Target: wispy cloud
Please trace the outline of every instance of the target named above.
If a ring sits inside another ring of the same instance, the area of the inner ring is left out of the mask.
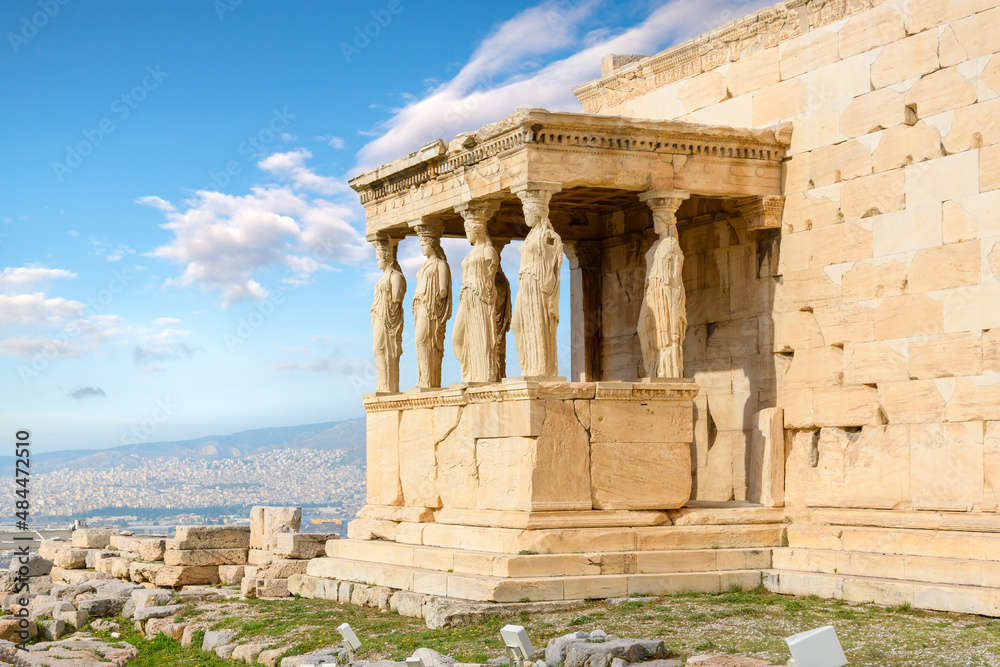
[[[593,14],[604,2],[545,2],[521,12],[495,28],[479,45],[470,59],[453,78],[430,88],[427,92],[396,109],[390,118],[373,129],[380,135],[360,150],[356,167],[360,171],[373,168],[409,153],[433,138],[452,139],[457,133],[476,129],[514,111],[519,105],[531,105],[555,111],[581,111],[571,88],[599,76],[601,56],[611,53],[652,53],[774,3],[768,0],[673,0],[657,7],[646,19],[628,29],[612,33],[603,28],[590,32]]]
[[[0,271],[0,290],[21,289],[28,285],[44,283],[61,278],[76,278],[77,274],[68,270],[47,268],[36,264],[20,267],[8,267]]]
[[[194,355],[200,348],[193,347],[183,342],[163,345],[138,345],[133,348],[132,357],[135,364],[141,366],[148,366],[153,363],[176,359],[188,358]]]
[[[275,371],[294,371],[324,373],[349,376],[366,371],[369,364],[358,358],[342,358],[322,357],[303,363],[291,361],[283,361],[272,364],[271,369]]]
[[[342,149],[345,147],[345,143],[342,137],[325,135],[314,136],[315,140],[323,142],[335,149]]]
[[[166,212],[170,212],[176,210],[174,206],[169,202],[157,196],[143,196],[135,200],[136,203],[152,207]]]
[[[69,392],[68,396],[76,400],[81,400],[91,398],[108,398],[104,390],[98,387],[90,386],[84,386]]]

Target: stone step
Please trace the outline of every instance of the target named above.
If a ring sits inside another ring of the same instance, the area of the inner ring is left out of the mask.
[[[977,586],[1000,589],[1000,562],[940,557],[912,556],[817,549],[791,548],[774,548],[772,559],[774,569],[785,571],[809,572],[873,577],[914,582]]]
[[[762,570],[704,571],[650,574],[618,574],[553,577],[524,577],[508,578],[453,572],[443,572],[413,567],[328,557],[310,560],[306,574],[313,577],[346,581],[453,598],[483,601],[502,602],[597,599],[635,595],[662,595],[686,592],[722,592],[733,586],[751,589],[760,585]]]
[[[734,549],[686,549],[661,551],[560,554],[512,554],[475,551],[457,551],[446,548],[363,540],[335,540],[327,543],[326,556],[431,570],[508,578],[532,576],[568,576],[635,573],[642,574],[726,570],[759,570],[771,567],[770,548]]]
[[[995,617],[1000,616],[1000,589],[984,587],[901,581],[890,579],[840,574],[797,572],[771,569],[763,573],[763,585],[769,590],[776,593],[799,596],[815,595],[826,599],[840,599],[852,602],[871,602],[891,606],[907,604],[917,608],[940,611],[976,614]]]
[[[787,528],[788,547],[814,548],[831,550],[933,557],[941,557],[1000,562],[1000,534],[963,531],[826,525],[790,524]]]
[[[399,523],[395,533],[395,541],[400,543],[456,549],[515,554],[526,551],[548,554],[559,554],[592,552],[656,551],[686,549],[703,549],[758,548],[782,546],[785,528],[784,524],[678,525],[671,526],[525,530],[430,523]]]

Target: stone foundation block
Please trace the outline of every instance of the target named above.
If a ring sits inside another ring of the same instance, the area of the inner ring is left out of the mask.
[[[257,578],[256,581],[256,595],[258,598],[271,597],[286,597],[290,596],[288,579]]]
[[[72,537],[72,546],[76,548],[85,549],[104,549],[110,546],[110,539],[114,531],[110,529],[80,529],[73,532]]]
[[[291,560],[277,559],[266,562],[259,567],[255,575],[259,578],[282,579],[286,579],[295,574],[305,574],[309,562],[305,560]]]
[[[246,565],[248,550],[240,549],[198,549],[196,550],[170,550],[165,552],[163,558],[166,565],[171,566],[209,566],[232,565]]]
[[[177,526],[175,538],[167,542],[167,549],[178,550],[207,549],[249,549],[250,543],[250,527],[222,526]]]
[[[88,551],[84,549],[64,547],[55,551],[50,560],[52,561],[54,566],[65,569],[82,569],[86,567],[86,563]]]
[[[397,591],[391,597],[389,601],[390,610],[394,611],[404,616],[415,618],[423,618],[423,605],[427,596],[418,593],[403,591]]]
[[[274,555],[270,552],[266,550],[255,549],[251,549],[248,551],[247,564],[255,566],[263,563],[269,560],[273,559]]]
[[[335,534],[315,534],[287,533],[285,534],[275,534],[274,539],[274,545],[272,552],[276,555],[293,559],[309,559],[323,556],[325,552],[325,545],[328,540],[340,538]]]
[[[167,542],[166,538],[153,538],[151,539],[139,539],[134,541],[132,545],[141,560],[151,562],[163,560]]]
[[[221,583],[228,585],[239,585],[246,574],[246,566],[242,565],[219,565],[219,576]]]
[[[158,586],[169,587],[175,587],[184,585],[209,584],[220,583],[218,566],[172,566],[162,565],[152,581]]]

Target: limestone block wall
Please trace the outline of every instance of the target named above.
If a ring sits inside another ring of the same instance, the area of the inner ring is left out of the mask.
[[[774,367],[776,405],[783,409],[787,451],[785,501],[787,505],[997,511],[1000,476],[1000,52],[1000,4],[995,0],[860,0],[851,3],[794,0],[746,18],[740,30],[723,28],[698,42],[677,48],[670,69],[651,60],[630,64],[630,79],[608,76],[595,90],[577,91],[587,111],[616,115],[757,127],[788,121],[795,125],[784,176],[786,198],[778,264],[770,277],[773,305],[757,315],[757,341]],[[735,347],[732,358],[749,356],[753,329],[742,319],[721,320],[698,309],[723,309],[727,301],[707,284],[688,288],[689,312],[704,323],[706,340],[695,326],[687,339],[705,346],[704,364],[711,361],[712,336]],[[746,384],[737,385],[734,372],[732,389],[715,393],[713,419],[719,432],[747,423]],[[705,227],[715,238],[700,245],[737,248],[745,242],[736,224],[726,240],[715,222]],[[693,362],[692,374],[706,391],[710,409],[716,373]],[[741,271],[738,250],[727,256],[731,273]],[[734,300],[751,308],[764,300]]]

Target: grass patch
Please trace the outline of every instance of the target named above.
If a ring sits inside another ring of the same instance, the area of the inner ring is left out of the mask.
[[[419,647],[429,647],[464,662],[482,662],[505,655],[498,629],[510,621],[526,626],[535,647],[544,647],[549,639],[582,629],[601,629],[613,636],[663,640],[671,653],[682,660],[702,652],[736,653],[782,664],[790,657],[783,637],[831,623],[836,628],[852,667],[996,666],[1000,650],[1000,621],[968,615],[930,612],[906,606],[888,607],[776,595],[761,588],[746,590],[734,588],[722,593],[633,598],[615,606],[603,601],[588,602],[583,609],[539,614],[520,612],[508,619],[491,620],[469,627],[429,631],[422,620],[328,601],[303,599],[229,601],[198,604],[187,618],[213,629],[231,628],[239,633],[238,641],[292,646],[287,655],[298,655],[341,645],[336,627],[345,621],[351,623],[364,644],[357,657],[363,660],[403,660]],[[232,664],[163,636],[150,641],[135,632],[130,622],[120,618],[123,639],[140,648],[140,658],[129,667],[149,667],[174,664],[213,667]]]

